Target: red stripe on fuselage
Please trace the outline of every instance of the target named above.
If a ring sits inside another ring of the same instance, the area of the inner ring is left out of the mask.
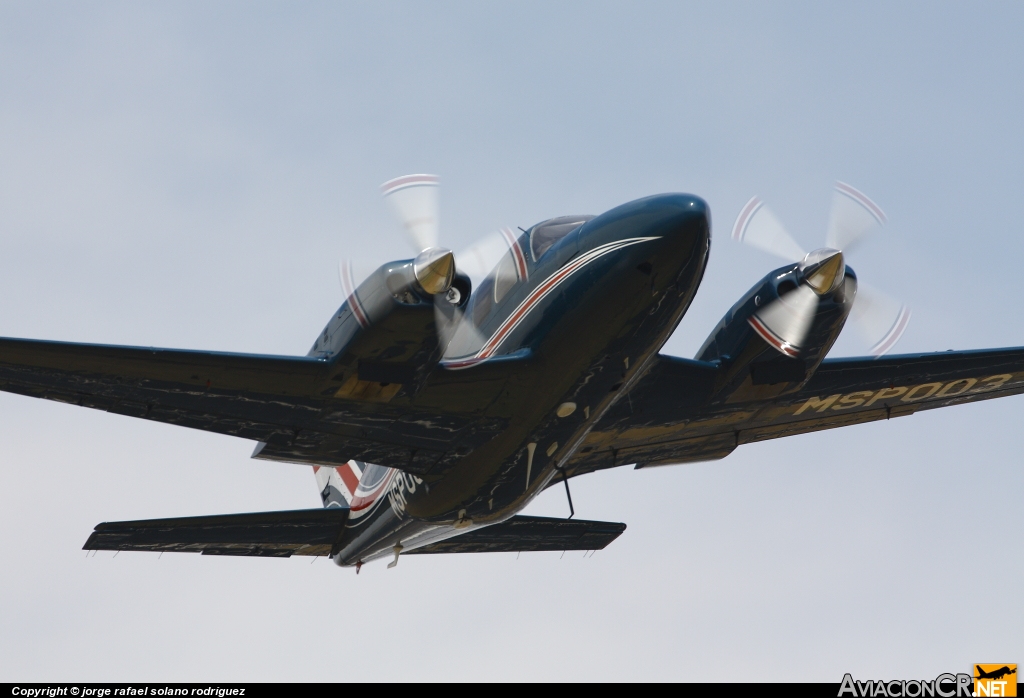
[[[528,312],[543,294],[582,264],[578,263],[566,267],[552,276],[535,290],[524,304],[508,318],[495,336],[485,346],[478,355],[482,358],[487,358],[495,351],[512,329],[516,322]]]
[[[633,238],[604,245],[589,252],[565,266],[546,280],[506,319],[498,330],[484,346],[472,357],[442,362],[445,367],[451,369],[464,368],[491,357],[504,340],[515,328],[520,320],[556,285],[583,266],[607,254],[631,245],[658,238]]]
[[[528,272],[525,255],[519,244],[517,239],[511,230],[507,228],[502,228],[501,231],[509,247],[515,263],[517,276],[520,281],[528,280]]]
[[[379,498],[382,492],[389,486],[395,475],[396,470],[391,470],[373,492],[362,496],[354,496],[350,505],[350,511],[355,512],[363,510],[373,505]]]

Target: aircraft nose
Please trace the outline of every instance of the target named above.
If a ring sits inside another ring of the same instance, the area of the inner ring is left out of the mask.
[[[649,205],[653,211],[658,211],[657,221],[651,228],[651,234],[671,238],[700,236],[705,234],[710,235],[710,211],[706,202],[700,197],[682,194],[670,194],[652,197]]]
[[[607,243],[633,238],[655,238],[650,242],[667,252],[683,248],[690,248],[701,239],[710,238],[711,223],[709,206],[702,198],[693,195],[672,193],[651,196],[622,205],[605,213],[586,224],[581,232],[580,247],[592,249]]]

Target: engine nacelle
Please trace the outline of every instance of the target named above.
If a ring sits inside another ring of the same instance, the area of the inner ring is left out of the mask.
[[[439,343],[438,320],[451,322],[455,313],[465,307],[471,296],[471,282],[468,276],[455,271],[445,282],[444,299],[435,303],[435,295],[424,290],[413,259],[384,264],[353,290],[311,349],[310,354],[330,360],[336,368],[333,380],[339,383],[338,397],[387,402],[403,387],[414,391],[440,358],[442,348]]]
[[[785,355],[761,338],[751,325],[750,320],[758,311],[788,293],[796,291],[801,281],[800,264],[793,264],[771,272],[748,292],[729,310],[698,352],[697,360],[719,363],[721,368],[714,392],[713,402],[740,402],[750,399],[763,399],[798,390],[809,379],[838,337],[852,308],[857,289],[856,275],[850,267],[845,267],[845,277],[835,290],[819,298],[817,310],[798,357],[794,358]]]

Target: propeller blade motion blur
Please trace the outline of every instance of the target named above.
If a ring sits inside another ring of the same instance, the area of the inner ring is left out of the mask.
[[[496,268],[498,264],[509,252],[516,240],[515,234],[509,228],[503,228],[486,235],[462,250],[456,253],[456,263],[460,271],[468,275],[475,283],[479,283]]]
[[[857,294],[857,299],[850,316],[866,340],[873,343],[868,352],[874,356],[881,356],[897,343],[908,325],[911,313],[907,306],[864,284],[860,284]]]
[[[358,272],[354,270],[354,266],[351,260],[343,258],[339,262],[339,278],[342,288],[343,296],[351,311],[354,319],[358,322],[361,327],[369,327],[369,321],[357,295],[357,289],[370,273],[366,272]]]
[[[843,252],[858,244],[865,235],[884,224],[886,220],[884,212],[864,194],[848,184],[837,182],[834,191],[825,247],[805,254],[775,216],[763,204],[757,195],[745,204],[734,224],[732,238],[787,259],[799,260],[796,281],[808,284],[820,298],[834,291],[842,296],[842,303],[853,303],[857,295],[856,277],[851,276],[849,285],[843,282],[848,270]],[[800,341],[789,341],[794,338],[803,339],[800,328],[810,328],[821,308],[820,303],[810,303],[811,295],[803,294],[801,303],[795,307],[792,301],[769,313],[767,308],[751,319],[751,326],[770,344],[786,356],[800,356]],[[902,335],[909,321],[910,311],[894,301],[887,305],[880,302],[871,304],[862,299],[858,301],[854,315],[871,346],[870,353],[874,356],[881,356],[890,350]],[[766,319],[766,312],[777,327],[785,328],[785,335],[777,334]],[[843,315],[851,314],[848,307]]]
[[[457,254],[441,244],[438,223],[438,178],[411,174],[385,183],[383,192],[409,236],[414,252],[361,273],[347,259],[338,263],[343,299],[305,356],[276,356],[0,338],[0,390],[238,437],[256,442],[253,458],[312,466],[322,508],[100,523],[84,545],[87,550],[171,551],[261,557],[324,556],[357,572],[369,561],[386,560],[393,569],[407,555],[446,553],[599,550],[626,530],[622,523],[577,519],[568,496],[568,519],[525,516],[521,511],[546,488],[594,471],[630,464],[637,468],[722,459],[740,445],[1024,392],[1024,348],[843,359],[825,358],[852,312],[869,337],[875,357],[890,349],[906,327],[910,312],[898,302],[859,286],[844,249],[885,220],[877,206],[851,187],[839,184],[826,246],[806,254],[756,196],[742,209],[733,237],[791,260],[762,278],[727,311],[693,359],[663,355],[661,350],[690,307],[706,270],[711,239],[709,206],[694,194],[659,194],[624,204],[599,215],[566,215],[496,232]]]
[[[849,251],[864,235],[881,226],[887,221],[883,211],[865,195],[850,185],[837,181],[833,194],[833,198],[826,238],[826,245],[831,248]]]
[[[750,324],[762,338],[786,356],[799,357],[800,349],[813,321],[817,306],[817,295],[809,286],[801,285],[794,290],[772,302],[761,311],[751,317]]]
[[[406,231],[413,249],[416,253],[438,245],[439,216],[438,191],[439,179],[436,175],[424,174],[414,174],[393,179],[381,185],[381,190],[385,198],[389,202]]]
[[[732,238],[787,260],[802,258],[806,253],[785,229],[781,222],[763,203],[759,197],[755,196],[750,199],[741,211],[733,227]]]

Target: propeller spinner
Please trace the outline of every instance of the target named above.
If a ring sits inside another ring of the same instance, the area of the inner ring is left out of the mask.
[[[439,244],[439,177],[431,174],[410,174],[390,180],[381,185],[381,192],[405,230],[407,239],[416,256],[413,262],[413,274],[422,290],[433,297],[439,338],[444,348],[454,341],[459,346],[483,343],[483,337],[464,314],[467,287],[456,283],[456,273],[465,274],[476,284],[493,270],[504,256],[508,254],[516,238],[509,232],[500,232],[484,237],[457,255]],[[353,273],[351,261],[344,259],[338,264],[342,288],[361,325],[368,326],[369,320],[361,308],[356,292],[359,280],[366,275]]]
[[[844,283],[846,263],[844,252],[857,244],[868,233],[885,223],[886,219],[881,209],[865,195],[849,185],[839,182],[835,188],[827,236],[827,247],[805,253],[774,214],[755,195],[742,209],[733,227],[732,238],[786,259],[801,259],[798,272],[800,282],[797,287],[751,316],[750,324],[763,339],[787,356],[798,357],[817,310],[819,298],[835,292]],[[911,311],[905,306],[861,285],[851,314],[873,344],[869,352],[875,356],[881,356],[894,346],[907,327]]]

